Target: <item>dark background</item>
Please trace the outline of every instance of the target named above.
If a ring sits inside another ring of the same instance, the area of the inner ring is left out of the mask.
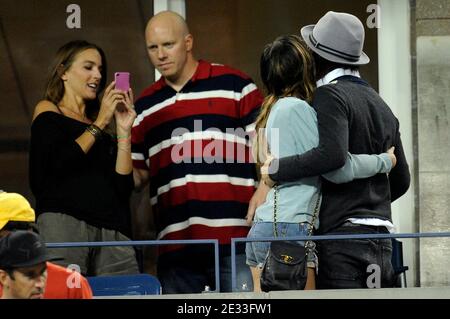
[[[127,71],[131,73],[131,84],[136,96],[154,81],[154,70],[148,59],[145,47],[144,31],[147,20],[153,15],[153,0],[57,0],[1,0],[0,5],[0,93],[2,101],[0,105],[0,188],[6,191],[21,193],[34,203],[28,184],[28,145],[31,119],[34,107],[42,97],[48,68],[58,48],[70,40],[83,39],[98,45],[105,51],[108,62],[108,84],[112,79],[115,71]],[[194,50],[196,57],[233,66],[247,73],[261,86],[258,71],[260,53],[265,44],[272,41],[281,34],[299,33],[301,26],[314,23],[329,10],[348,12],[357,15],[364,24],[371,13],[366,12],[367,6],[375,1],[325,0],[186,0],[186,18],[194,38]],[[133,196],[133,222],[135,238],[145,239],[154,237],[152,230],[147,197],[144,192]],[[377,31],[366,27],[366,43],[364,49],[371,59],[371,63],[362,69],[363,75],[377,90],[378,86]],[[69,29],[65,23],[70,14],[65,11],[71,2],[81,6],[81,29]]]

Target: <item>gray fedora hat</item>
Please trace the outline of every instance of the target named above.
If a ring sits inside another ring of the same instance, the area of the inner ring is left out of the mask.
[[[362,50],[365,36],[363,23],[358,18],[351,14],[329,11],[314,25],[307,25],[301,29],[301,34],[304,40],[311,49],[313,51],[323,58],[333,62],[351,65],[363,65],[369,63],[370,59]]]

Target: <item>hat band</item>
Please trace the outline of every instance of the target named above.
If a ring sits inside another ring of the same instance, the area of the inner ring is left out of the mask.
[[[340,51],[334,49],[319,43],[314,37],[312,33],[309,36],[310,41],[312,42],[313,46],[321,50],[331,54],[345,59],[350,61],[355,62],[359,60],[360,56],[352,55],[348,54],[344,52]]]

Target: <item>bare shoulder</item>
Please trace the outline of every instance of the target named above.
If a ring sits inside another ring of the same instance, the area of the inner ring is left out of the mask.
[[[33,116],[33,120],[40,114],[48,111],[57,113],[61,113],[60,112],[57,107],[53,102],[46,100],[42,100],[36,105]]]

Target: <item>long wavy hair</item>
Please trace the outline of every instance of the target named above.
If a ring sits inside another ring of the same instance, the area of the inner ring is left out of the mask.
[[[272,107],[280,98],[288,96],[294,96],[311,103],[313,92],[315,88],[314,60],[310,51],[305,43],[299,36],[293,35],[285,35],[277,38],[271,43],[265,46],[260,59],[260,72],[261,78],[266,90],[266,96],[262,104],[260,113],[256,120],[256,129],[257,137],[254,150],[254,157],[259,165],[264,164],[265,158],[260,154],[265,154],[266,142],[264,138],[263,130],[266,126],[269,115]]]
[[[93,100],[85,101],[86,105],[86,117],[93,121],[96,119],[100,105],[98,97],[105,87],[106,82],[107,68],[106,58],[103,50],[96,45],[83,40],[77,40],[66,43],[58,50],[54,59],[50,67],[44,95],[44,99],[49,100],[57,106],[62,99],[65,92],[64,83],[61,77],[72,65],[78,54],[88,49],[94,49],[98,51],[102,60],[101,78],[97,92],[97,97]]]

